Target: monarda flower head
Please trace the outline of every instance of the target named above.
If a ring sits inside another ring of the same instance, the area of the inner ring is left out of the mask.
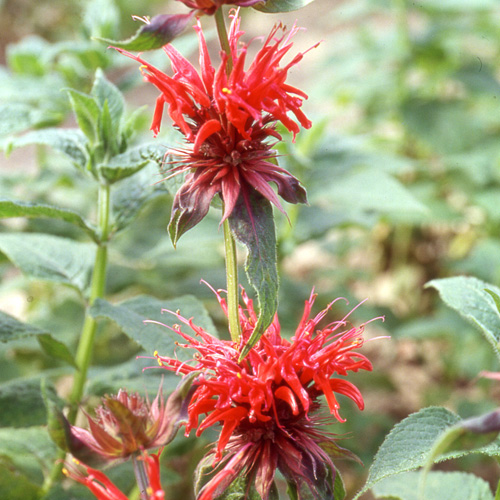
[[[201,221],[208,211],[211,201],[216,194],[220,194],[224,204],[223,220],[230,216],[240,196],[250,212],[249,193],[255,190],[283,211],[278,195],[290,203],[306,203],[306,192],[297,179],[278,165],[272,143],[282,138],[275,129],[278,121],[296,136],[300,129],[299,125],[308,128],[312,125],[300,108],[307,94],[286,83],[288,70],[302,59],[304,53],[299,53],[286,65],[280,66],[282,59],[292,47],[291,38],[299,30],[295,25],[288,34],[283,26],[275,26],[247,70],[245,66],[248,46],[238,44],[243,33],[240,29],[240,18],[234,13],[229,33],[230,57],[222,51],[220,66],[216,69],[212,64],[200,23],[195,28],[199,36],[200,72],[171,45],[166,45],[164,49],[171,62],[174,73],[172,77],[167,75],[139,57],[119,49],[123,53],[141,63],[141,70],[146,80],[154,84],[161,92],[157,99],[152,128],[155,135],[159,132],[165,105],[174,124],[184,135],[192,149],[174,151],[179,159],[171,170],[171,175],[186,173],[185,181],[175,196],[169,228],[174,244],[181,235]],[[276,184],[277,194],[268,183]]]
[[[336,394],[342,394],[353,400],[361,410],[364,406],[363,399],[357,387],[344,378],[349,371],[372,370],[371,362],[357,350],[363,345],[363,325],[358,328],[349,326],[345,318],[318,329],[319,323],[323,320],[333,303],[313,318],[309,317],[315,298],[313,293],[306,302],[303,316],[295,333],[290,341],[282,337],[277,316],[264,334],[243,360],[239,361],[242,348],[254,329],[257,319],[252,303],[243,290],[242,295],[245,307],[240,307],[239,314],[242,331],[241,343],[219,340],[177,313],[178,320],[194,329],[195,337],[185,334],[177,324],[173,330],[187,342],[181,346],[198,350],[192,364],[155,353],[160,366],[181,374],[188,374],[194,371],[202,372],[195,381],[196,389],[191,398],[186,433],[195,428],[197,436],[211,426],[221,423],[222,427],[217,444],[212,453],[214,465],[218,465],[218,472],[200,492],[199,500],[210,500],[221,494],[236,477],[244,475],[264,500],[268,499],[274,481],[275,469],[279,469],[291,485],[295,486],[301,499],[305,487],[320,498],[330,498],[333,486],[334,470],[331,457],[350,453],[336,445],[331,436],[320,428],[323,420],[316,411],[320,408],[319,397],[324,394],[330,412],[337,420],[343,422]],[[217,293],[219,303],[227,316],[227,302]]]
[[[87,415],[89,430],[65,423],[67,439],[66,447],[76,458],[90,464],[104,462],[125,460],[148,449],[163,447],[173,439],[181,424],[187,422],[187,409],[192,390],[191,385],[193,375],[182,380],[174,392],[165,401],[160,387],[157,396],[151,403],[135,393],[131,394],[122,389],[115,395],[105,396],[102,400],[103,404],[95,409],[95,418]]]

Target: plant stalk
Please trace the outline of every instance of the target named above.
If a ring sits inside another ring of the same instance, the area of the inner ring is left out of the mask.
[[[149,480],[147,473],[145,469],[145,465],[144,460],[138,459],[137,455],[133,455],[132,458],[133,467],[140,495],[140,500],[148,500],[148,496]]]
[[[227,75],[229,76],[233,68],[233,63],[228,36],[225,24],[224,19],[222,8],[216,10],[214,18],[215,18],[216,25],[218,36],[220,43],[222,49],[227,56],[228,57],[226,67]]]
[[[241,327],[239,319],[238,296],[238,275],[236,246],[235,241],[230,228],[229,222],[226,218],[223,223],[225,250],[227,292],[229,329],[231,338],[234,342],[239,342],[241,335]],[[223,10],[219,8],[215,14],[215,19],[219,41],[222,49],[227,56],[226,72],[229,77],[233,67],[233,63],[228,36],[224,20]]]
[[[75,374],[72,391],[69,398],[71,406],[68,416],[69,423],[74,424],[78,411],[78,404],[82,397],[89,367],[91,359],[97,323],[95,319],[91,316],[89,310],[96,298],[100,298],[104,296],[106,278],[107,260],[107,251],[109,232],[110,186],[105,183],[101,183],[99,188],[98,199],[98,225],[100,236],[100,242],[97,248],[91,283],[91,290],[79,343],[76,354],[75,359],[78,370]]]
[[[241,336],[241,327],[239,319],[238,296],[238,277],[237,260],[236,245],[229,225],[229,221],[226,219],[223,223],[225,249],[226,269],[228,311],[229,329],[231,338],[234,342],[238,342]]]

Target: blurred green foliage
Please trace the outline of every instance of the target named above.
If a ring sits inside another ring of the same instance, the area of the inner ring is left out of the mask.
[[[308,191],[309,206],[287,206],[289,221],[277,214],[279,263],[281,280],[279,313],[283,329],[292,335],[304,302],[313,286],[318,293],[317,311],[337,296],[347,297],[352,305],[369,298],[352,318],[355,324],[384,314],[386,323],[371,323],[368,335],[390,334],[392,339],[366,343],[365,350],[375,366],[374,372],[354,377],[366,398],[366,409],[362,414],[343,400],[347,424],[333,426],[331,431],[347,437],[340,443],[356,452],[368,466],[392,425],[427,404],[445,406],[466,418],[497,407],[499,392],[494,383],[476,379],[481,370],[498,370],[498,361],[489,346],[469,323],[447,308],[425,282],[464,273],[500,286],[500,31],[500,8],[495,0],[356,0],[332,3],[328,0],[318,0],[295,15],[315,39],[324,39],[314,73],[301,75],[300,87],[307,91],[314,128],[280,144],[280,163],[300,179]],[[131,149],[152,141],[147,127],[155,95],[137,91],[141,78],[134,64],[90,37],[127,38],[137,27],[130,15],[155,15],[177,6],[176,2],[113,0],[71,1],[65,2],[4,0],[0,5],[0,33],[6,46],[5,63],[0,69],[0,146],[15,153],[0,172],[0,196],[4,202],[0,227],[0,309],[15,316],[0,321],[6,332],[16,332],[14,339],[0,345],[0,399],[11,411],[2,414],[0,441],[0,484],[12,485],[21,477],[28,482],[23,498],[37,498],[56,452],[43,429],[39,388],[42,377],[50,381],[48,389],[64,393],[72,369],[64,357],[51,355],[61,341],[73,352],[77,343],[85,305],[77,290],[88,285],[88,271],[68,277],[71,287],[16,272],[13,262],[26,271],[14,256],[39,232],[80,247],[75,265],[81,265],[92,229],[75,220],[95,220],[96,192],[86,164],[84,137],[67,136],[61,147],[47,148],[42,144],[55,144],[47,127],[74,127],[67,88],[89,97],[98,67],[125,93],[124,121],[131,127],[123,130]],[[174,184],[152,188],[162,177],[154,163],[148,161],[115,181],[112,203],[114,227],[106,294],[112,304],[145,293],[161,301],[173,301],[184,293],[202,299],[222,337],[226,326],[211,291],[198,283],[202,278],[216,288],[225,286],[222,240],[216,211],[172,248],[166,230]],[[155,361],[134,359],[143,347],[117,323],[101,322],[87,391],[89,407],[95,405],[98,396],[122,387],[154,393],[159,371],[140,371]],[[190,478],[184,470],[192,470],[203,452],[203,443],[178,437],[168,456],[174,473],[165,480],[190,496]],[[60,207],[59,215],[13,218],[22,203]],[[366,472],[357,465],[341,464],[348,492],[353,493],[362,486]],[[16,153],[26,144],[35,144],[36,169],[25,169]],[[188,32],[175,43],[187,56],[196,43]],[[160,145],[178,145],[181,140],[170,131],[157,140]],[[147,56],[161,67],[167,60],[160,51]],[[43,350],[38,340],[42,334],[51,334],[49,350]],[[136,111],[131,102],[149,105],[149,112]],[[66,498],[58,485],[48,498]],[[112,155],[125,154],[125,147],[115,143]],[[344,315],[351,307],[338,305],[333,314]],[[167,390],[175,386],[175,378],[167,376],[164,384]],[[480,458],[466,464],[480,472]],[[250,23],[264,13],[245,13]],[[117,314],[101,305],[103,317]],[[122,164],[114,162],[109,169],[121,172]],[[127,165],[138,159],[128,150]],[[14,444],[10,426],[19,427]],[[33,447],[43,451],[43,456],[33,455]],[[10,498],[20,498],[14,488]]]

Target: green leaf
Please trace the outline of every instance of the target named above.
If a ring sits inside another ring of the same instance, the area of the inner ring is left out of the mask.
[[[453,277],[429,281],[425,286],[435,288],[439,293],[443,301],[462,316],[480,329],[486,339],[493,348],[496,355],[500,358],[500,353],[498,345],[500,338],[500,315],[497,309],[494,299],[486,289],[491,290],[495,295],[500,295],[500,288],[472,277]]]
[[[45,428],[40,427],[18,428],[5,427],[0,429],[0,455],[3,463],[9,462],[10,469],[22,474],[32,483],[41,485],[43,481],[43,477],[42,472],[48,473],[51,469],[57,456],[57,448],[51,440]],[[21,481],[25,478],[17,478]],[[2,494],[5,492],[2,487]],[[22,496],[20,498],[26,498]]]
[[[1,311],[0,312],[0,342],[6,342],[13,341],[32,336],[46,334],[46,331],[37,327],[19,321],[13,317]]]
[[[335,475],[333,491],[333,498],[336,500],[344,500],[346,496],[345,486],[339,471],[335,468]]]
[[[97,103],[103,111],[106,103],[109,111],[109,115],[111,119],[111,126],[115,129],[110,132],[117,134],[119,130],[119,126],[124,112],[124,99],[122,94],[118,88],[108,80],[102,70],[99,67],[96,72],[91,94],[95,97]],[[105,138],[109,141],[109,137]]]
[[[67,89],[68,93],[73,111],[74,111],[77,122],[81,130],[85,135],[92,146],[96,142],[98,135],[98,123],[100,115],[100,109],[93,96],[88,95],[73,89]]]
[[[170,300],[165,300],[143,295],[124,302],[118,305],[113,305],[102,299],[97,299],[92,306],[90,312],[95,317],[105,317],[117,323],[124,333],[136,342],[151,354],[157,351],[161,354],[172,355],[175,348],[175,342],[179,340],[178,336],[165,326],[152,323],[143,323],[147,320],[157,321],[170,327],[180,322],[175,315],[161,312],[163,308],[174,312],[179,310],[181,315],[186,318],[192,318],[195,324],[215,335],[215,328],[202,303],[192,296],[184,296]],[[184,353],[188,358],[192,357],[192,352]]]
[[[488,456],[497,457],[500,453],[499,439],[483,447],[484,440],[472,435],[468,430],[464,430],[464,426],[468,425],[469,420],[462,420],[455,414],[444,408],[438,407],[429,407],[411,415],[395,426],[387,436],[378,451],[370,468],[366,484],[353,499],[355,500],[368,490],[386,478],[424,466],[430,459],[434,462],[447,459],[458,458],[472,452],[484,454]],[[441,455],[452,441],[458,437],[465,437],[457,442],[463,448],[458,448]],[[472,446],[477,448],[470,450],[463,449],[471,444],[466,441],[472,436]],[[490,440],[490,436],[485,437]]]
[[[166,195],[168,191],[167,183],[159,180],[158,173],[158,169],[149,161],[150,164],[133,175],[123,180],[115,186],[111,196],[111,209],[114,221],[114,229],[118,231],[128,226],[148,203],[159,196]]]
[[[84,230],[94,241],[98,242],[98,237],[94,228],[89,225],[79,214],[71,210],[58,208],[53,206],[28,202],[0,199],[0,218],[21,217],[34,217],[60,219],[72,224]]]
[[[133,148],[123,153],[113,157],[109,162],[98,167],[101,176],[111,183],[121,180],[134,174],[152,161],[161,166],[166,150],[165,146],[157,143],[148,143],[143,145]],[[150,184],[153,184],[161,179],[157,175],[150,178]]]
[[[90,281],[95,255],[96,248],[94,244],[77,242],[66,238],[42,234],[30,233],[13,234],[3,233],[0,237],[0,250],[24,273],[30,277],[65,284],[75,288],[83,293],[87,291]]]
[[[77,168],[84,169],[89,161],[88,153],[86,148],[87,142],[80,130],[76,129],[49,128],[29,132],[19,137],[15,137],[8,142],[6,148],[9,153],[12,149],[34,144],[49,146],[54,149],[61,152],[67,156]]]
[[[55,339],[49,334],[41,334],[37,336],[38,342],[43,350],[48,356],[53,358],[64,362],[78,369],[77,365],[72,354],[67,346],[63,343]]]
[[[56,111],[48,109],[43,109],[35,108],[32,104],[11,102],[12,103],[4,103],[0,104],[0,137],[5,136],[10,136],[15,133],[20,132],[29,128],[53,125],[58,123],[62,118],[61,114]]]
[[[28,427],[42,425],[46,424],[46,413],[43,404],[39,378],[29,379],[24,378],[17,379],[0,384],[0,407],[3,409],[0,413],[0,427]],[[51,397],[56,398],[56,393],[55,388],[51,385],[47,385],[46,391]]]
[[[307,5],[314,0],[266,0],[254,6],[254,8],[262,12],[268,13],[272,13],[287,12],[297,10]]]
[[[109,44],[116,48],[137,51],[142,51],[160,48],[169,43],[175,38],[180,35],[192,18],[195,10],[187,14],[159,15],[152,18],[150,22],[141,26],[137,32],[129,39],[122,41],[111,40],[106,38],[96,38],[99,40]]]
[[[425,500],[494,500],[488,483],[484,480],[472,474],[461,472],[431,472],[429,475],[425,485],[424,495]],[[418,472],[405,472],[383,480],[372,489],[377,498],[387,498],[405,500],[418,500],[418,495],[420,475]]]
[[[242,351],[241,358],[245,356],[251,348],[259,339],[271,323],[277,310],[278,296],[278,281],[276,243],[275,227],[271,203],[255,190],[248,195],[248,207],[244,199],[240,197],[229,219],[231,229],[236,238],[248,248],[248,254],[245,269],[249,282],[256,291],[259,307],[259,317],[253,333]]]
[[[17,499],[28,500],[39,500],[41,496],[41,487],[33,483],[24,475],[20,473],[9,465],[0,464],[0,489],[3,498],[15,500]]]
[[[436,439],[445,431],[459,422],[460,418],[455,414],[443,408],[437,407],[430,407],[413,414],[408,417],[395,426],[387,436],[378,451],[370,468],[366,484],[354,498],[356,499],[383,479],[402,472],[406,472],[417,468],[423,465]]]
[[[332,183],[324,184],[324,188],[316,194],[315,198],[326,201],[335,208],[346,208],[357,211],[373,211],[377,213],[392,213],[396,214],[405,213],[424,215],[428,212],[427,208],[414,197],[400,182],[390,175],[384,172],[370,168],[352,172],[338,179]]]

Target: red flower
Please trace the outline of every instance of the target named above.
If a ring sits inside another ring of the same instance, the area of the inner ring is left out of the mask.
[[[224,467],[204,489],[200,498],[204,500],[214,498],[242,471],[255,480],[255,486],[263,499],[267,500],[274,478],[275,469],[279,468],[287,479],[299,487],[306,484],[314,494],[321,490],[329,490],[333,467],[330,459],[322,447],[326,444],[337,453],[343,453],[331,438],[318,428],[319,419],[314,412],[319,408],[318,397],[324,393],[331,414],[343,423],[336,394],[342,394],[350,398],[363,410],[364,404],[360,391],[344,377],[349,371],[372,370],[370,360],[356,351],[363,345],[363,325],[359,328],[347,327],[346,317],[318,330],[318,325],[326,315],[333,303],[313,318],[309,317],[315,298],[313,293],[305,304],[304,314],[291,341],[281,337],[279,321],[277,317],[243,361],[238,361],[241,350],[254,329],[257,319],[252,302],[242,291],[245,309],[240,307],[242,339],[240,344],[217,339],[177,313],[177,319],[193,328],[198,339],[183,333],[179,324],[173,328],[188,343],[182,346],[198,350],[193,366],[166,356],[155,355],[161,367],[184,374],[200,371],[189,407],[189,421],[186,427],[186,433],[195,428],[197,436],[210,426],[222,422],[222,429],[214,454],[214,463],[221,462]],[[226,301],[217,293],[219,302],[227,315]]]
[[[95,496],[99,500],[128,500],[128,497],[118,489],[104,473],[100,471],[87,466],[74,459],[73,464],[66,466],[63,470],[64,474],[72,479],[77,481],[86,486]],[[143,453],[139,460],[144,460],[149,484],[147,491],[147,500],[164,500],[165,494],[160,483],[159,454],[148,455],[147,453]]]
[[[240,29],[240,18],[235,14],[229,31],[232,71],[227,75],[228,57],[224,52],[218,70],[213,67],[200,24],[195,27],[199,37],[201,75],[171,44],[164,47],[175,73],[171,78],[139,57],[119,49],[124,54],[140,62],[145,79],[155,85],[160,91],[151,128],[156,136],[160,129],[164,106],[167,105],[170,118],[192,145],[192,149],[175,151],[179,161],[171,170],[173,175],[183,172],[187,173],[184,183],[175,196],[170,224],[172,238],[175,242],[180,235],[201,221],[208,211],[212,198],[219,193],[224,201],[223,220],[229,217],[240,196],[248,201],[248,191],[254,189],[283,211],[278,196],[268,184],[274,182],[281,197],[291,203],[306,203],[306,192],[295,177],[277,165],[276,154],[270,141],[282,140],[275,127],[278,120],[295,136],[299,131],[299,124],[308,129],[312,125],[300,108],[307,94],[286,83],[287,71],[302,59],[303,53],[297,55],[287,64],[280,68],[281,60],[292,47],[291,38],[299,30],[295,25],[287,35],[282,26],[275,26],[265,41],[249,68],[244,70],[248,46],[238,44],[243,33]]]
[[[242,7],[249,7],[259,3],[263,3],[267,0],[177,0],[180,1],[190,8],[199,10],[206,14],[212,14],[223,5],[227,4],[236,5]]]

